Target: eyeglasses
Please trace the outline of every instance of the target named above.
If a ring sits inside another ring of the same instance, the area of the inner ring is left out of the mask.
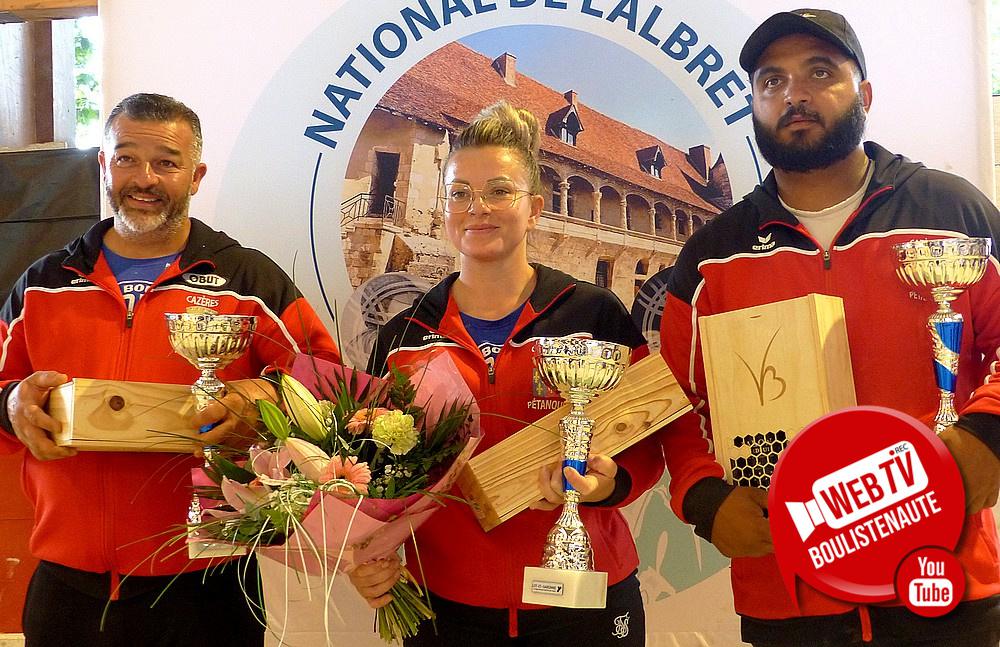
[[[500,210],[509,208],[519,199],[525,195],[533,195],[531,191],[519,189],[511,182],[503,181],[491,181],[481,190],[474,190],[468,184],[456,182],[445,185],[445,211],[452,213],[462,213],[471,209],[477,193],[490,209],[496,209]]]

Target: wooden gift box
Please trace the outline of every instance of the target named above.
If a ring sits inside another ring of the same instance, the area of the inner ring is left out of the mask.
[[[57,445],[73,447],[80,450],[106,451],[191,452],[201,446],[197,429],[192,428],[191,419],[195,412],[196,402],[189,385],[178,385],[77,378],[52,390],[49,397],[48,414],[63,424],[61,431],[54,439]]]
[[[854,383],[842,300],[838,297],[812,294],[802,297],[698,318],[703,354],[716,458],[725,470],[727,480],[738,485],[767,488],[779,453],[796,433],[816,419],[828,413],[856,405]]]
[[[544,465],[560,462],[562,453],[558,421],[570,412],[569,404],[565,404],[537,421],[471,459],[460,475],[457,482],[465,498],[471,505],[482,527],[487,531],[495,527],[543,497],[537,483],[539,469]],[[615,389],[597,396],[587,407],[587,415],[595,420],[591,448],[591,454],[601,453],[613,456],[653,433],[691,409],[690,402],[659,354],[655,353],[628,368],[620,383]]]

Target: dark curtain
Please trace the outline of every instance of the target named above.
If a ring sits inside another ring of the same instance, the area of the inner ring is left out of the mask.
[[[5,301],[15,281],[33,261],[49,252],[60,248],[84,232],[100,218],[100,184],[97,148],[40,150],[0,153],[0,302]]]

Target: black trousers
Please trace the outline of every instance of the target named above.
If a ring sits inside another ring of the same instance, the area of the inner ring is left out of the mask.
[[[123,579],[118,600],[110,601],[110,575],[90,573],[43,561],[36,570],[29,584],[22,619],[26,647],[254,647],[262,647],[264,641],[263,610],[248,605],[248,600],[262,607],[256,560],[250,557],[201,571],[166,577],[129,577]]]
[[[469,606],[431,595],[431,602],[437,616],[436,628],[429,622],[424,623],[416,637],[404,640],[404,647],[482,647],[505,646],[532,647],[600,647],[604,646],[627,647],[645,647],[645,616],[637,577],[634,573],[622,581],[608,588],[606,609],[567,609],[554,607],[545,609],[516,611]],[[517,638],[508,636],[512,627],[516,627]]]
[[[863,642],[860,614],[856,611],[841,615],[797,618],[782,620],[763,620],[746,617],[741,617],[742,639],[756,647],[996,647],[1000,644],[1000,595],[985,599],[961,603],[951,612],[938,618],[926,618],[913,613],[904,607],[869,607],[871,623],[872,642]]]

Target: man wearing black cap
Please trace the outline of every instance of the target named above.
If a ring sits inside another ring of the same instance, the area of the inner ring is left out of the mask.
[[[926,421],[932,419],[938,400],[927,347],[925,321],[931,304],[903,288],[894,275],[893,244],[918,238],[995,237],[1000,230],[1000,214],[989,200],[962,178],[930,169],[861,139],[873,92],[861,44],[844,17],[831,11],[804,9],[773,15],[751,34],[742,51],[739,62],[751,77],[754,131],[758,147],[773,169],[761,186],[693,235],[682,251],[669,282],[661,332],[661,352],[700,413],[671,428],[664,440],[674,510],[732,560],[732,577],[736,611],[741,615],[743,639],[758,647],[873,644],[886,645],[996,647],[1000,641],[1000,572],[996,526],[990,507],[996,504],[1000,479],[1000,373],[983,384],[1000,343],[1000,275],[995,257],[981,280],[953,304],[967,321],[955,398],[961,419],[940,435],[959,465],[966,491],[968,517],[955,553],[966,570],[965,599],[951,612],[937,619],[922,618],[901,606],[859,606],[831,599],[800,582],[797,606],[783,586],[773,553],[764,490],[727,485],[714,458],[696,318],[813,293],[837,295],[844,300],[858,404],[889,406]]]

